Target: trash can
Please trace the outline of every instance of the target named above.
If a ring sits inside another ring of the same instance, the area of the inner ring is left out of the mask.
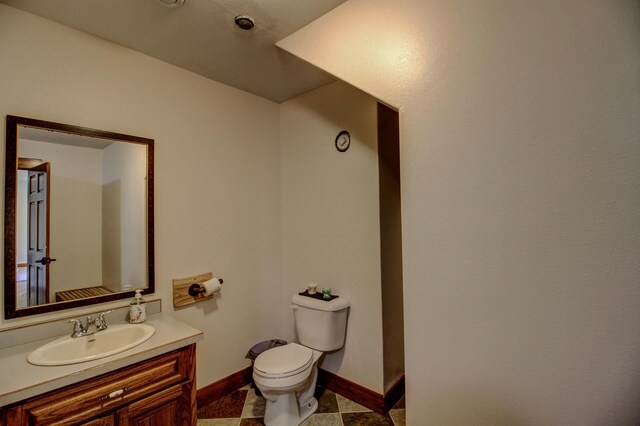
[[[250,348],[245,357],[246,358],[251,360],[252,366],[256,358],[262,353],[269,349],[288,344],[287,342],[279,339],[272,339],[270,340],[264,341],[256,344]]]
[[[263,341],[256,344],[251,347],[247,353],[245,357],[246,358],[251,360],[252,366],[259,355],[269,349],[288,344],[287,342],[279,339],[270,339],[272,340]],[[256,395],[261,396],[259,389],[255,388]]]

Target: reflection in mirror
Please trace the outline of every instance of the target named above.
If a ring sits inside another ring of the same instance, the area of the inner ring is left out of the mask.
[[[5,261],[5,317],[9,318],[128,297],[135,288],[146,288],[146,293],[153,292],[153,216],[152,212],[153,174],[153,140],[55,123],[7,116],[7,175],[5,193]]]

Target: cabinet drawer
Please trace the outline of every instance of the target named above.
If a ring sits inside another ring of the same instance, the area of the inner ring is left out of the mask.
[[[145,398],[139,400],[117,411],[116,417],[118,426],[137,425],[167,425],[176,426],[180,424],[180,400],[183,395],[183,385],[175,385],[171,387]]]
[[[26,402],[22,407],[25,422],[29,424],[72,424],[95,417],[178,383],[188,381],[188,366],[181,352],[177,351],[155,358],[151,360],[62,389],[49,393]]]

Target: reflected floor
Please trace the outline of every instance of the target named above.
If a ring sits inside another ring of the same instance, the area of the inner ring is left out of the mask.
[[[17,308],[22,308],[27,307],[27,281],[17,281],[16,284],[16,298]]]

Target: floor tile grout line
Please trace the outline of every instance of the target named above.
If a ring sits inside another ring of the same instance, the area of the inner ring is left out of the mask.
[[[344,426],[344,422],[342,416],[340,405],[338,402],[338,398],[337,393],[333,392],[333,396],[335,400],[337,409],[338,409],[338,416],[340,424],[340,426]]]
[[[248,398],[249,394],[250,391],[251,393],[251,389],[250,387],[247,391],[243,404],[243,406],[240,415],[240,421],[237,423],[240,424],[241,422],[242,417],[243,419],[244,410],[247,403]]]

